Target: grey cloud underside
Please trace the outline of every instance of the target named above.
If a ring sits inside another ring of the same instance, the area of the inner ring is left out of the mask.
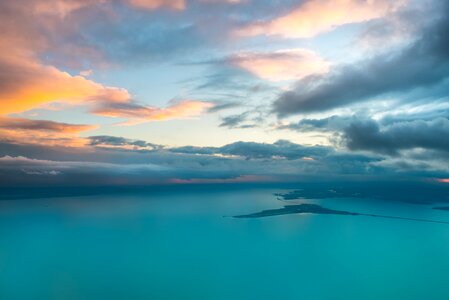
[[[320,76],[311,76],[299,82],[294,90],[283,93],[273,104],[273,110],[280,116],[324,111],[394,93],[408,92],[415,89],[435,87],[449,77],[449,36],[446,31],[449,26],[449,18],[445,14],[434,21],[431,26],[425,29],[414,43],[403,49],[390,53],[375,56],[351,65],[336,67],[331,73]],[[440,11],[447,11],[448,4],[441,4]]]
[[[0,143],[0,183],[11,185],[65,185],[126,184],[152,184],[168,182],[173,179],[189,180],[194,179],[233,179],[245,176],[257,176],[269,182],[288,182],[308,180],[333,180],[337,178],[345,178],[349,180],[360,180],[372,178],[394,178],[402,169],[407,171],[400,176],[409,176],[413,178],[444,177],[449,176],[449,167],[437,161],[430,164],[427,157],[427,165],[423,165],[423,160],[416,156],[406,165],[402,162],[382,155],[363,153],[351,153],[324,146],[305,146],[284,140],[280,140],[272,144],[249,142],[237,142],[219,147],[198,147],[192,146],[169,148],[143,141],[107,136],[95,136],[90,138],[91,146],[79,148],[11,144],[6,142]]]
[[[142,148],[141,141],[135,141],[118,138],[101,136],[91,138],[93,146],[81,148],[50,147],[31,145],[21,145],[4,143],[0,143],[0,177],[3,184],[65,184],[69,185],[102,183],[139,184],[156,182],[160,183],[175,178],[188,180],[194,178],[229,179],[244,176],[266,176],[267,180],[282,181],[297,180],[326,174],[326,178],[343,175],[348,176],[373,172],[379,172],[382,168],[367,169],[367,165],[380,159],[372,156],[356,156],[346,153],[335,153],[332,148],[316,146],[308,147],[285,141],[279,141],[273,144],[239,142],[219,147],[190,147],[170,148],[154,147]],[[127,147],[136,144],[140,145],[135,149]],[[113,148],[106,148],[108,141]]]
[[[213,113],[225,110],[230,109],[236,108],[241,106],[242,105],[236,102],[215,102],[214,105],[207,110],[209,113]]]
[[[357,119],[355,116],[342,116],[334,115],[329,117],[320,119],[303,119],[296,123],[291,123],[280,126],[278,129],[287,129],[300,132],[321,131],[325,132],[330,131],[338,131],[343,129],[348,126],[351,122]]]
[[[345,129],[343,136],[349,149],[354,150],[368,150],[390,154],[398,154],[398,150],[420,148],[449,152],[449,119],[443,118],[439,118],[431,121],[418,120],[396,123],[381,128],[377,122],[371,120],[355,122]]]
[[[200,154],[215,154],[239,156],[248,159],[270,159],[278,157],[292,160],[307,157],[315,157],[317,158],[329,154],[334,151],[330,147],[316,146],[304,146],[284,140],[280,140],[272,144],[270,144],[251,142],[237,142],[220,147],[182,147],[170,149],[171,152],[179,153]]]
[[[102,135],[104,136],[93,136],[89,137],[90,141],[90,145],[95,146],[101,147],[102,145],[107,146],[132,146],[140,148],[144,148],[152,150],[155,150],[163,148],[163,146],[151,143],[141,140],[128,139],[123,137],[109,136]]]
[[[41,131],[58,132],[62,132],[65,130],[75,130],[84,128],[89,126],[78,124],[71,124],[51,121],[43,120],[32,120],[30,119],[18,118],[0,117],[0,129],[13,130],[22,130]]]
[[[420,160],[424,161],[427,159],[430,163],[431,159],[447,157],[449,153],[449,109],[434,109],[429,111],[423,112],[396,114],[389,114],[375,120],[366,115],[334,115],[326,118],[318,119],[303,119],[298,122],[284,125],[278,129],[287,129],[302,132],[325,132],[332,133],[331,138],[333,142],[352,151],[360,150],[376,152],[381,154],[397,156],[401,154],[406,150],[422,149],[427,151],[427,154],[421,154]]]
[[[250,113],[249,112],[245,112],[240,114],[227,116],[222,118],[222,122],[219,125],[219,127],[234,128],[238,128],[242,129],[247,128],[252,128],[257,127],[256,123],[257,119],[251,118],[249,118]]]

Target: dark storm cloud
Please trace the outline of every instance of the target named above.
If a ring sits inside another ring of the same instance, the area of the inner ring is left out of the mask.
[[[449,119],[445,118],[438,118],[430,121],[418,120],[394,123],[390,125],[381,127],[376,121],[370,120],[363,120],[354,122],[348,127],[344,131],[343,137],[349,149],[354,150],[367,150],[389,154],[398,154],[398,151],[406,149],[421,148],[449,152]]]
[[[391,155],[398,155],[401,150],[412,150],[417,148],[437,151],[439,158],[444,152],[449,153],[449,133],[449,118],[447,109],[435,110],[426,112],[391,115],[385,115],[382,119],[375,120],[369,117],[361,115],[345,116],[339,116],[335,115],[327,118],[319,119],[304,119],[298,122],[281,126],[279,129],[288,129],[301,132],[314,131],[335,133],[332,137],[333,141],[342,146],[346,146],[350,150],[364,150]],[[421,160],[430,159],[430,156],[418,158]],[[436,152],[431,155],[435,156]]]
[[[417,88],[428,87],[436,85],[449,77],[449,36],[446,31],[449,26],[449,19],[445,13],[435,21],[428,28],[424,29],[417,41],[404,49],[392,53],[382,54],[354,64],[340,67],[326,75],[306,78],[298,83],[295,90],[283,93],[273,104],[274,111],[281,116],[302,113],[319,112],[374,98],[385,94],[410,91]],[[441,12],[446,11],[449,6],[446,2],[439,7]]]

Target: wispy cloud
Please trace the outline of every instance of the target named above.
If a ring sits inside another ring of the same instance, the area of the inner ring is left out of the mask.
[[[244,69],[257,76],[263,79],[275,82],[289,80],[298,80],[310,75],[327,73],[329,71],[330,63],[326,61],[316,53],[312,51],[304,49],[288,49],[268,53],[252,52],[243,52],[233,56],[229,59],[230,63]]]
[[[160,108],[136,104],[132,102],[103,102],[93,109],[92,112],[97,115],[123,118],[127,118],[128,120],[119,124],[124,125],[133,125],[146,122],[167,120],[183,118],[189,118],[197,116],[204,112],[209,108],[213,106],[213,104],[206,102],[191,100],[182,100],[171,105],[165,108]]]

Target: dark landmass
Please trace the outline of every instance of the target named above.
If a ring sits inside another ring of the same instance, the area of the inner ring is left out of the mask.
[[[379,184],[371,183],[359,184],[342,184],[338,186],[334,185],[316,185],[310,184],[286,193],[280,193],[274,194],[281,200],[316,199],[343,198],[361,198],[376,199],[390,201],[397,201],[416,204],[431,204],[435,202],[449,202],[449,191],[448,186],[444,186],[435,184],[423,184],[417,183],[406,185],[401,184],[391,185],[383,183]]]
[[[432,209],[440,210],[449,211],[449,206],[447,207],[435,207]]]
[[[302,204],[298,205],[292,205],[284,206],[283,208],[277,209],[263,210],[263,211],[251,214],[235,216],[235,218],[257,218],[273,216],[291,214],[302,214],[306,213],[323,214],[328,214],[351,215],[358,215],[357,213],[353,213],[344,211],[334,210],[322,207],[318,205],[312,204]]]
[[[263,210],[263,211],[245,215],[238,215],[233,218],[259,218],[275,216],[293,214],[303,214],[307,213],[316,214],[328,214],[339,215],[362,216],[377,217],[381,218],[396,219],[414,221],[424,222],[437,223],[449,224],[449,222],[443,221],[439,221],[423,219],[412,218],[392,216],[371,214],[360,213],[344,211],[330,209],[313,204],[300,204],[298,205],[289,205],[282,208],[277,209]]]

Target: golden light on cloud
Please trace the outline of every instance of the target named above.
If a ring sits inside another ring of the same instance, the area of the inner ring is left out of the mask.
[[[45,66],[33,61],[24,61],[19,64],[13,65],[9,68],[15,73],[16,78],[10,78],[18,81],[5,89],[0,90],[1,105],[0,108],[0,114],[4,115],[12,113],[16,113],[31,109],[43,104],[56,101],[65,101],[73,103],[85,102],[97,98],[102,100],[121,101],[126,101],[130,96],[126,90],[117,88],[107,87],[87,79],[81,76],[74,76],[50,66]]]
[[[199,115],[214,105],[212,103],[193,100],[184,100],[164,108],[160,108],[129,103],[106,103],[95,108],[92,112],[97,115],[112,117],[127,118],[128,120],[117,125],[134,125],[147,122],[156,121],[161,121],[175,119],[182,119],[194,117]]]
[[[237,30],[235,33],[240,36],[273,35],[277,35],[289,38],[309,38],[321,33],[329,31],[340,25],[367,21],[383,17],[399,8],[405,4],[406,0],[393,1],[387,0],[311,0],[305,2],[291,12],[285,15],[266,22],[258,22]]]
[[[288,80],[298,80],[310,75],[327,73],[331,64],[319,56],[319,55],[312,51],[304,49],[290,49],[268,53],[258,53],[250,52],[238,54],[231,59],[231,63],[238,66],[263,79],[276,82]]]
[[[26,144],[36,144],[48,146],[58,145],[60,146],[73,147],[86,146],[89,140],[79,137],[79,133],[91,130],[98,128],[93,125],[75,124],[71,124],[42,120],[34,120],[19,118],[0,117],[0,140],[4,142]]]

